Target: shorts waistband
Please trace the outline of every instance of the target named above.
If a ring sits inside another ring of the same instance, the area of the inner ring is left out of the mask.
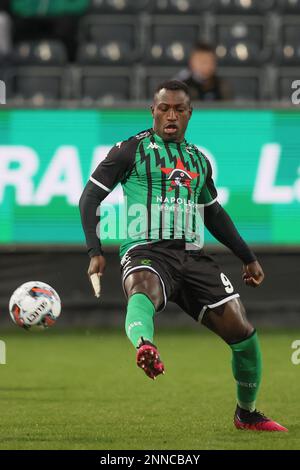
[[[203,251],[203,249],[194,244],[183,239],[176,239],[172,240],[165,240],[154,242],[149,242],[146,246],[150,248],[161,247],[168,249],[174,249],[183,250],[188,253],[192,253],[196,252],[199,253]],[[189,247],[188,249],[186,248]]]

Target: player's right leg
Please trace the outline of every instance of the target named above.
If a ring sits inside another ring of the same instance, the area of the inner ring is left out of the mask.
[[[137,364],[150,378],[155,379],[157,375],[164,373],[164,366],[160,358],[157,348],[153,343],[154,329],[154,314],[164,302],[163,291],[161,281],[157,274],[152,271],[144,269],[145,270],[137,270],[128,275],[124,282],[124,289],[128,299],[127,312],[125,326],[127,336],[137,350]]]

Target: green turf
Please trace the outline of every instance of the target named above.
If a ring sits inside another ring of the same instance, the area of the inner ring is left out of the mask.
[[[0,449],[7,449],[196,449],[300,449],[300,431],[298,402],[300,394],[300,365],[296,366],[291,363],[291,342],[300,338],[300,330],[260,334],[264,359],[263,382],[258,406],[261,410],[289,428],[289,433],[257,433],[235,430],[231,422],[235,405],[235,386],[231,375],[230,350],[222,341],[208,332],[201,331],[160,333],[155,339],[159,347],[166,366],[166,376],[158,378],[155,382],[147,378],[142,371],[135,366],[134,349],[122,332],[89,331],[61,332],[55,329],[45,332],[27,332],[16,329],[0,336],[7,344],[7,364],[0,366],[1,417],[0,422]]]

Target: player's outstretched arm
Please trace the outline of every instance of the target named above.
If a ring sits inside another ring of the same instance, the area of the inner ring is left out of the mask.
[[[264,278],[264,273],[255,255],[247,244],[239,234],[233,222],[228,214],[217,201],[215,203],[205,207],[204,218],[204,222],[206,227],[215,238],[221,243],[227,247],[244,263],[243,272],[243,279],[246,285],[256,287],[260,285]]]
[[[103,274],[105,267],[105,259],[103,256],[100,237],[100,204],[122,179],[129,174],[133,166],[135,157],[135,151],[139,141],[133,138],[124,143],[120,142],[111,149],[104,160],[100,163],[90,178],[82,194],[79,204],[83,229],[85,234],[88,253],[91,259],[88,271],[88,275],[94,289],[96,297],[100,297],[100,278]]]
[[[89,181],[84,190],[79,202],[82,224],[85,234],[88,252],[91,259],[88,271],[88,276],[94,290],[96,297],[100,297],[101,289],[101,284],[100,279],[104,272],[105,266],[105,259],[103,255],[100,238],[98,237],[97,228],[99,221],[99,205],[106,196],[108,194]]]

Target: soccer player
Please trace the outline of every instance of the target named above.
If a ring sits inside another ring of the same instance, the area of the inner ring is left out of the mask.
[[[122,184],[127,207],[127,236],[120,249],[123,288],[128,300],[125,328],[129,339],[137,350],[136,359],[138,366],[153,380],[165,370],[157,348],[153,343],[155,313],[163,310],[168,300],[175,302],[189,315],[220,336],[232,349],[232,367],[237,386],[237,405],[233,421],[237,428],[260,431],[286,431],[288,430],[256,410],[256,399],[261,379],[261,356],[257,332],[248,320],[242,303],[232,284],[211,256],[205,253],[198,241],[198,207],[204,207],[203,221],[206,227],[216,239],[229,248],[243,262],[243,279],[247,286],[257,287],[263,282],[264,274],[257,258],[241,237],[229,216],[217,201],[217,193],[212,177],[212,169],[209,161],[196,146],[187,142],[184,137],[188,123],[193,113],[187,86],[179,81],[171,80],[163,83],[156,89],[152,107],[153,127],[115,145],[93,173],[80,199],[80,210],[90,261],[88,272],[90,276],[101,276],[105,268],[105,260],[97,232],[99,221],[97,210],[99,205],[118,183]],[[140,216],[135,219],[129,217],[137,209]]]

